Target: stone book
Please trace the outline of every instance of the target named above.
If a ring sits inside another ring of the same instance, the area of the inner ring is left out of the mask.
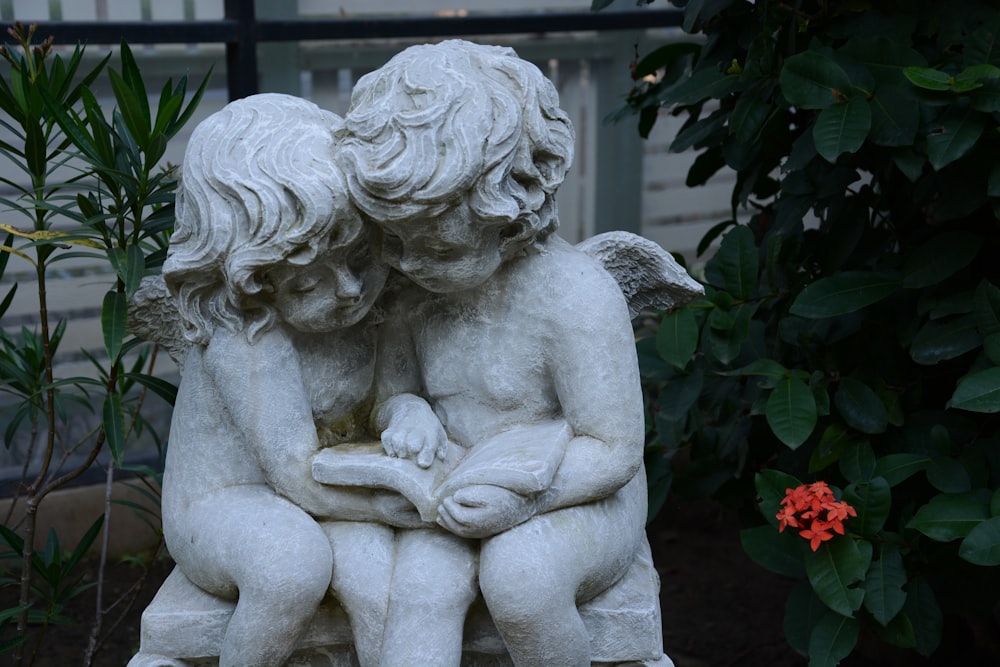
[[[422,468],[412,459],[393,457],[386,454],[380,442],[351,443],[338,445],[324,449],[313,460],[313,477],[323,484],[387,489],[398,492],[414,504],[423,520],[435,522],[440,501],[464,486],[486,484],[501,487],[522,495],[532,495],[549,487],[572,436],[572,430],[563,419],[534,424],[517,426],[485,439],[467,450],[450,441],[444,460],[436,459],[430,467]]]

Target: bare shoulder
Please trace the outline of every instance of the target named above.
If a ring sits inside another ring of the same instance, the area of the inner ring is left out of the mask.
[[[543,252],[524,258],[522,273],[518,280],[525,293],[545,304],[552,314],[572,313],[576,321],[600,312],[602,318],[610,317],[629,322],[628,310],[622,291],[611,275],[592,257],[581,251],[559,237],[553,237],[548,242]]]

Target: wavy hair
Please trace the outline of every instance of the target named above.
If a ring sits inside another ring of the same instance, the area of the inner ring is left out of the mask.
[[[468,193],[469,206],[485,225],[519,223],[522,229],[507,239],[518,249],[542,240],[558,226],[554,196],[573,158],[574,131],[566,114],[558,105],[558,95],[552,83],[532,64],[519,58],[511,48],[479,45],[460,40],[410,47],[357,83],[339,140],[338,160],[342,161],[354,202],[374,222],[398,222],[441,214]]]
[[[280,94],[260,94],[233,102],[200,123],[192,134],[183,159],[177,203],[177,222],[162,272],[187,325],[185,336],[194,343],[206,344],[217,325],[234,332],[244,328],[249,341],[275,324],[277,313],[267,297],[266,271],[282,263],[305,265],[339,237],[353,234],[362,219],[351,205],[344,178],[334,159],[334,135],[343,119],[301,98]]]

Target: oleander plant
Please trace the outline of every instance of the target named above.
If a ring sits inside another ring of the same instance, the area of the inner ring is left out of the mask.
[[[34,272],[36,324],[16,330],[0,329],[0,417],[4,422],[3,443],[8,450],[15,442],[27,443],[22,477],[0,530],[0,586],[6,602],[0,606],[0,654],[11,653],[12,665],[33,665],[43,642],[58,641],[58,625],[85,623],[86,619],[66,616],[67,603],[95,584],[97,602],[87,646],[79,646],[83,665],[91,665],[106,635],[127,612],[133,591],[116,601],[102,599],[102,577],[107,541],[98,542],[110,504],[76,545],[62,544],[56,531],[38,535],[38,511],[50,494],[67,486],[103,459],[109,488],[117,470],[129,467],[129,444],[150,431],[143,410],[150,392],[172,403],[176,388],[153,374],[156,350],[126,334],[127,303],[145,275],[157,271],[166,254],[166,244],[174,219],[175,171],[162,160],[168,142],[191,117],[207,85],[207,77],[194,92],[187,91],[187,77],[168,81],[152,101],[128,44],[121,43],[115,65],[110,54],[88,66],[81,46],[61,53],[50,38],[35,40],[36,27],[17,23],[7,30],[7,44],[0,46],[0,153],[16,174],[1,178],[0,278],[15,255]],[[61,377],[56,359],[68,322],[54,319],[49,307],[49,277],[73,259],[107,265],[107,288],[100,310],[102,353],[81,352],[94,368],[87,375]],[[89,548],[103,543],[97,582],[84,583],[81,562]],[[90,424],[79,438],[69,422],[73,410],[92,413]],[[136,508],[158,514],[156,471],[146,468],[151,508]],[[0,317],[8,310],[18,288],[16,281],[0,298]],[[109,89],[110,102],[101,102],[94,90]]]
[[[1000,234],[1000,11],[995,3],[869,0],[670,0],[683,11],[683,31],[695,36],[640,55],[621,117],[633,114],[644,137],[665,112],[685,119],[670,149],[698,151],[686,184],[696,188],[725,168],[736,172],[729,218],[712,227],[698,247],[707,296],[664,315],[653,333],[639,341],[650,429],[646,456],[655,504],[670,492],[719,499],[744,509],[743,547],[759,565],[800,581],[787,600],[785,628],[788,642],[814,665],[834,665],[872,645],[902,661],[927,657],[935,664],[1000,664]]]

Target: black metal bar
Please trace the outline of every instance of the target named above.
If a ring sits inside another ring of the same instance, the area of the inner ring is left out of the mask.
[[[326,19],[299,21],[262,19],[257,22],[257,40],[262,41],[296,41],[420,37],[439,37],[465,35],[500,34],[629,30],[659,27],[676,27],[681,25],[683,13],[677,10],[644,10],[638,11],[599,13],[568,13],[450,17],[425,17],[358,19]]]
[[[40,22],[36,33],[41,38],[53,35],[57,44],[73,44],[79,42],[97,44],[116,44],[125,39],[131,44],[172,43],[214,43],[235,41],[238,35],[236,21],[230,20],[192,22],[178,21],[153,21],[149,22],[129,21],[100,22],[92,21],[74,21]]]
[[[237,27],[237,36],[226,44],[227,80],[228,97],[230,101],[248,96],[258,92],[257,53],[257,36],[254,0],[225,0],[224,10],[226,19],[235,20]]]
[[[500,16],[389,18],[367,19],[267,20],[253,21],[252,0],[226,0],[227,19],[211,21],[113,21],[109,22],[83,21],[39,22],[37,35],[55,35],[57,43],[89,42],[94,43],[118,43],[123,37],[131,44],[168,43],[233,43],[242,36],[248,24],[256,26],[247,32],[255,41],[299,41],[524,33],[540,33],[597,30],[608,31],[680,26],[683,14],[677,10],[650,10],[602,13],[564,13]]]

